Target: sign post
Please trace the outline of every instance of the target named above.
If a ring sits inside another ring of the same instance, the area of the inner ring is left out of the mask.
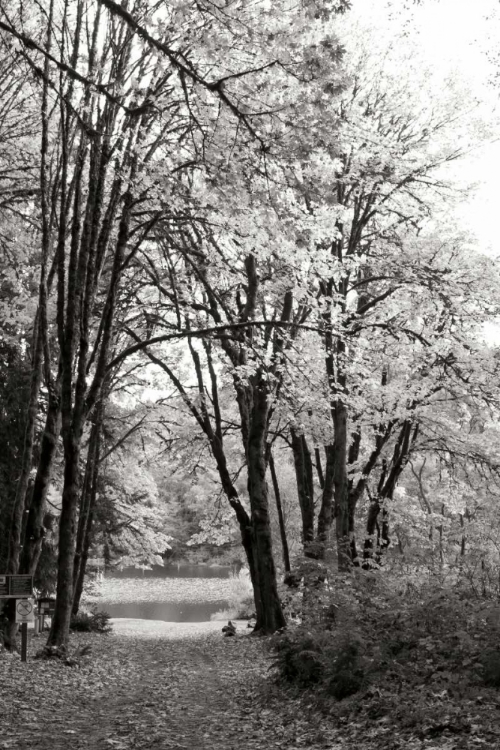
[[[38,617],[40,632],[42,632],[44,628],[45,620],[47,616],[52,618],[55,612],[55,608],[56,600],[51,597],[38,598]]]
[[[0,599],[15,599],[15,622],[21,624],[21,661],[26,661],[27,657],[27,638],[28,622],[34,621],[34,605],[31,600],[27,598],[33,595],[33,576],[24,574],[4,574],[0,576]]]
[[[33,595],[33,576],[29,575],[20,574],[18,575],[0,575],[0,598],[24,598]]]
[[[21,661],[26,663],[27,659],[27,648],[28,622],[22,622],[21,627]]]
[[[27,657],[27,646],[28,622],[34,621],[34,605],[32,601],[27,599],[18,599],[16,602],[16,622],[21,623],[21,661],[26,663]]]

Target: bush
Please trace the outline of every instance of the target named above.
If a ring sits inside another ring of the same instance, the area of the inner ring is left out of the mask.
[[[500,651],[494,649],[490,649],[481,655],[481,661],[483,668],[483,677],[485,684],[489,687],[500,688]]]
[[[278,669],[279,677],[285,681],[295,683],[302,688],[308,688],[322,683],[327,693],[340,700],[358,691],[364,682],[365,668],[363,653],[363,644],[355,634],[349,633],[340,638],[332,636],[331,632],[310,631],[301,626],[290,632],[276,636],[272,641],[272,648],[276,651],[275,665]]]
[[[215,613],[211,616],[211,620],[251,619],[255,612],[255,607],[253,593],[253,589],[248,569],[243,567],[237,574],[232,573],[230,577],[230,588],[227,607]]]
[[[72,631],[82,632],[107,633],[111,631],[112,627],[110,623],[111,616],[107,613],[94,609],[88,612],[80,612],[76,615],[72,616],[70,626]]]
[[[367,688],[368,692],[381,690],[387,694],[406,690],[412,693],[421,686],[430,684],[440,695],[473,694],[484,687],[500,689],[500,607],[497,602],[471,596],[470,590],[447,588],[427,582],[405,594],[391,580],[372,573],[356,572],[348,577],[336,576],[329,591],[330,604],[322,600],[306,622],[294,627],[290,623],[287,631],[270,639],[279,680],[297,685],[301,689],[315,689],[318,701],[330,696],[340,701]]]

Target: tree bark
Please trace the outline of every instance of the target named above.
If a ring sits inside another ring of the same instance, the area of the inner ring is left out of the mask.
[[[42,548],[45,531],[43,522],[46,510],[46,500],[51,478],[54,459],[56,454],[60,431],[60,395],[56,387],[56,392],[49,393],[49,401],[44,430],[41,441],[39,461],[31,498],[21,561],[21,572],[35,575]]]
[[[77,614],[83,587],[86,566],[85,551],[87,549],[87,558],[90,541],[94,507],[96,498],[99,473],[99,458],[104,406],[102,398],[94,410],[94,418],[90,432],[87,457],[86,467],[81,496],[76,542],[73,577],[73,586],[74,592],[72,613]]]
[[[269,464],[276,504],[280,531],[280,535],[282,546],[283,561],[285,573],[289,573],[291,569],[288,542],[286,532],[286,528],[282,505],[281,498],[281,494],[278,481],[273,454],[271,448],[269,451]]]
[[[305,556],[309,556],[316,557],[313,550],[314,534],[314,501],[313,478],[313,470],[311,456],[305,436],[292,428],[290,432],[295,471],[297,490],[302,521],[302,537],[304,552]]]
[[[82,431],[72,429],[68,435],[64,436],[64,455],[65,465],[61,515],[59,525],[59,537],[58,570],[56,596],[56,606],[47,645],[60,648],[65,646],[69,632],[73,595],[73,572],[76,536],[76,518],[79,496],[79,466]]]
[[[334,425],[334,452],[335,456],[334,473],[335,509],[338,565],[340,571],[350,570],[351,564],[350,525],[349,520],[349,492],[347,466],[347,409],[339,396],[333,407]]]
[[[317,539],[318,559],[324,559],[330,538],[331,527],[333,520],[334,480],[335,454],[334,444],[325,446],[326,458],[326,465],[320,510],[318,515],[317,534]]]
[[[414,425],[411,420],[407,419],[402,424],[398,438],[396,442],[390,462],[383,461],[382,469],[378,484],[376,497],[371,502],[368,515],[363,556],[364,560],[363,567],[370,568],[370,560],[374,558],[376,564],[380,564],[383,556],[390,544],[389,529],[389,514],[387,505],[392,499],[398,481],[409,459],[411,449],[417,438],[419,430],[419,425]],[[379,525],[379,516],[382,512],[381,523]]]
[[[268,492],[266,478],[266,452],[267,422],[269,405],[268,400],[268,386],[260,371],[255,378],[252,388],[252,406],[247,445],[248,487],[251,511],[252,531],[256,575],[255,598],[257,621],[254,631],[263,634],[270,634],[286,625],[278,594],[275,568],[272,549],[272,542],[268,508]]]
[[[29,405],[28,404],[24,445],[20,477],[18,482],[10,527],[9,552],[7,570],[8,574],[15,574],[19,572],[21,556],[23,524],[26,507],[30,474],[33,462],[33,451],[35,440],[36,423],[39,410],[39,395],[42,378],[43,362],[43,350],[40,319],[39,311],[35,321],[33,337],[33,358]]]

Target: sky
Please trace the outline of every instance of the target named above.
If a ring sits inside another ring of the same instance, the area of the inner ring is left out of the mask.
[[[475,91],[484,96],[487,107],[491,107],[493,123],[498,122],[498,129],[493,125],[491,136],[486,143],[457,166],[461,171],[461,176],[477,185],[460,208],[461,218],[477,239],[477,249],[491,256],[500,257],[500,237],[498,229],[498,214],[500,210],[500,114],[494,110],[500,110],[500,4],[498,0],[426,0],[422,13],[421,37],[436,65],[451,65],[462,71],[470,80]],[[489,344],[498,346],[500,342],[500,321],[483,325],[484,340]]]
[[[462,217],[478,239],[478,249],[491,255],[500,256],[500,239],[498,229],[498,214],[500,207],[500,3],[496,0],[425,0],[419,10],[421,39],[429,55],[437,65],[449,65],[459,70],[470,80],[473,87],[491,109],[497,108],[497,112],[492,114],[493,122],[498,122],[498,131],[494,124],[488,142],[457,165],[462,178],[476,184],[461,208]]]

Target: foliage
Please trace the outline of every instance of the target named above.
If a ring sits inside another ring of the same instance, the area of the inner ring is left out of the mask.
[[[303,689],[319,684],[331,695],[340,700],[360,690],[365,674],[365,666],[362,656],[363,643],[350,633],[343,634],[339,639],[339,633],[310,631],[306,626],[300,626],[290,632],[275,637],[274,646],[277,655],[274,663],[282,679],[286,681],[295,683]]]
[[[112,626],[110,623],[111,616],[107,612],[98,610],[94,608],[89,611],[81,611],[71,617],[70,630],[78,632],[108,633],[112,631]]]
[[[213,614],[210,619],[214,620],[249,619],[255,614],[255,605],[253,593],[253,589],[248,569],[243,566],[238,573],[231,573],[226,594],[228,606],[227,607]]]
[[[359,574],[354,581],[338,578],[330,595],[335,604],[336,619],[324,618],[324,607],[312,623],[289,628],[285,633],[276,635],[271,643],[279,679],[285,683],[295,684],[301,689],[314,688],[318,697],[328,695],[340,700],[365,689],[370,695],[389,694],[399,684],[398,691],[404,695],[417,691],[420,685],[430,680],[435,691],[447,691],[452,695],[459,691],[460,695],[473,695],[484,686],[496,688],[500,685],[500,651],[497,646],[500,633],[499,608],[497,602],[476,597],[473,590],[463,587],[454,588],[442,586],[438,581],[418,587],[412,585],[405,591],[396,578],[382,581],[373,573]],[[379,700],[379,710],[387,713],[395,710],[389,698],[386,706]]]
[[[388,3],[368,13],[364,2],[236,2],[224,8],[187,1],[161,9],[148,3],[77,3],[77,13],[55,3],[48,10],[31,1],[1,9],[0,74],[3,195],[0,213],[0,566],[38,566],[36,584],[49,592],[59,576],[55,642],[64,643],[69,618],[70,584],[89,550],[113,565],[151,565],[188,548],[204,559],[218,549],[228,556],[240,538],[263,591],[270,629],[282,626],[273,557],[285,536],[293,558],[325,556],[334,511],[339,568],[361,563],[388,578],[401,572],[412,586],[433,575],[449,586],[468,585],[479,595],[498,594],[500,534],[496,510],[500,495],[498,355],[481,337],[500,309],[498,264],[478,252],[479,244],[455,218],[465,182],[451,169],[462,155],[493,136],[497,120],[458,70],[435,65],[412,26],[422,9]],[[370,638],[353,615],[352,641],[343,643],[331,592],[312,568],[287,606],[292,613],[299,603],[304,627],[323,621],[329,610],[338,648],[288,646],[299,682],[316,681],[341,698],[368,680],[365,662],[379,663],[380,637]],[[276,459],[281,512],[271,503],[265,476],[271,449]],[[44,508],[54,498],[61,534],[45,539]],[[236,616],[252,606],[250,596],[235,590],[230,603]],[[41,428],[51,414],[52,432]]]
[[[17,479],[17,468],[21,460],[24,440],[25,420],[25,407],[29,386],[29,364],[22,354],[20,345],[5,340],[4,333],[0,330],[0,569],[5,571],[8,551],[9,522],[12,511]],[[0,319],[0,329],[3,323]]]
[[[441,663],[424,644],[413,647],[415,671],[402,674],[393,656],[391,673],[385,672],[363,690],[339,701],[315,691],[284,689],[269,679],[269,656],[265,640],[243,636],[232,639],[222,639],[218,623],[216,632],[192,634],[184,624],[148,632],[147,623],[138,623],[128,635],[118,633],[108,640],[96,634],[72,633],[68,653],[78,659],[77,669],[66,669],[64,659],[32,660],[37,638],[31,641],[27,665],[20,664],[18,655],[0,651],[0,733],[7,750],[19,743],[45,750],[77,741],[86,749],[105,746],[146,748],[164,742],[166,735],[174,745],[212,749],[244,745],[250,749],[294,747],[377,750],[382,744],[390,750],[420,750],[423,746],[443,750],[499,747],[498,689],[485,686],[478,672],[478,686],[467,685],[472,670],[466,655],[453,676],[444,674]],[[91,645],[91,654],[76,656]],[[380,590],[371,589],[374,596],[380,596]],[[200,739],[200,718],[203,735]]]

